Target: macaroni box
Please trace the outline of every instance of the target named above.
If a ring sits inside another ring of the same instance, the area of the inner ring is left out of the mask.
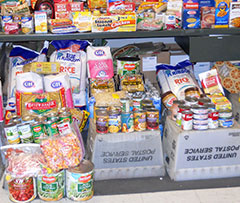
[[[184,3],[183,16],[183,28],[186,29],[195,29],[200,28],[200,17],[199,4],[197,3]]]
[[[216,7],[215,16],[215,28],[228,28],[229,20],[229,9],[231,0],[215,0],[215,9]]]
[[[240,26],[240,2],[231,2],[230,7],[230,12],[229,23],[229,27],[239,28]]]

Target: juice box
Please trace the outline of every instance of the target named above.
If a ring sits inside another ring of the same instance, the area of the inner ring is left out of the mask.
[[[229,9],[231,0],[215,0],[215,28],[228,28],[229,20]]]
[[[230,12],[229,23],[229,27],[239,28],[240,26],[240,2],[231,2],[230,7]]]
[[[46,33],[48,32],[47,23],[47,13],[45,12],[40,11],[36,11],[34,12],[35,22],[35,33]]]

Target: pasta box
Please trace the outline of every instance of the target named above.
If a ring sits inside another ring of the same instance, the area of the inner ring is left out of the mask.
[[[200,28],[200,17],[199,4],[197,3],[184,3],[183,16],[182,23],[183,21],[183,28],[186,29],[195,29]]]
[[[228,28],[229,20],[229,9],[231,0],[215,0],[215,28]]]
[[[240,26],[240,2],[231,2],[230,7],[229,25],[229,27],[239,28]]]
[[[201,28],[214,28],[215,20],[215,7],[209,7],[205,6],[207,7],[201,7]]]

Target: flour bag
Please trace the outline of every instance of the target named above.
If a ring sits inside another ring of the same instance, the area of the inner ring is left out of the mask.
[[[53,41],[51,44],[56,48],[56,52],[55,50],[50,57],[50,62],[59,62],[60,64],[60,72],[67,72],[70,78],[71,88],[74,105],[76,107],[86,106],[86,100],[85,96],[86,92],[86,54],[84,51],[88,45],[88,41],[72,40],[60,40],[58,41]]]

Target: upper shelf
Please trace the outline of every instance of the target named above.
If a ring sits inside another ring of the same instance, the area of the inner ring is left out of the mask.
[[[126,32],[112,32],[86,33],[82,33],[60,34],[22,34],[14,35],[0,34],[0,41],[3,42],[12,42],[31,41],[54,40],[59,40],[80,39],[84,40],[99,39],[112,39],[135,38],[147,38],[170,37],[189,37],[198,36],[221,35],[240,35],[240,29],[236,28],[226,28],[222,29],[190,29],[186,30],[178,29],[173,30],[153,31],[148,31]]]

